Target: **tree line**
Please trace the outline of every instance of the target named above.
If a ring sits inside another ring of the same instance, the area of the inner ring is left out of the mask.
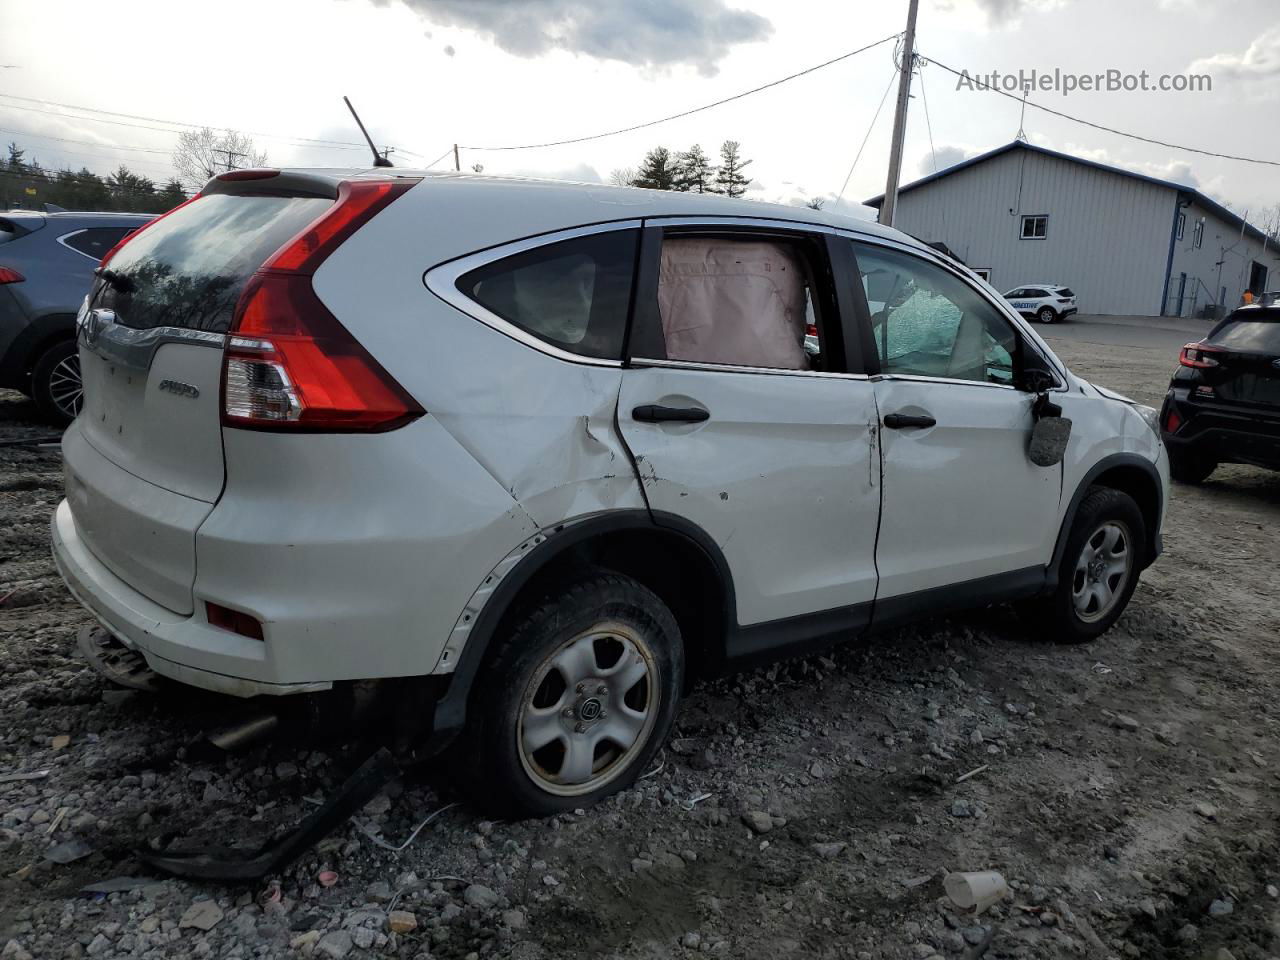
[[[614,170],[610,178],[613,183],[644,188],[685,192],[722,194],[732,197],[743,197],[752,179],[742,172],[753,161],[742,158],[739,141],[725,140],[720,147],[720,164],[714,165],[698,143],[681,152],[675,152],[664,146],[655,147],[648,152],[638,170],[628,169]]]
[[[0,209],[21,208],[43,210],[46,203],[68,210],[87,211],[116,211],[150,213],[163,213],[185,200],[187,196],[182,184],[176,177],[159,184],[147,176],[135,173],[122,163],[111,175],[102,177],[86,168],[75,171],[69,168],[47,169],[34,159],[27,160],[26,152],[14,142],[9,142],[7,159],[0,166]]]

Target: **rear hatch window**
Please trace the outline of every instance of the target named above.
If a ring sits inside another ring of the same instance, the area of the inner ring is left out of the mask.
[[[109,263],[97,288],[93,306],[115,310],[116,322],[137,330],[166,326],[223,334],[229,329],[235,305],[249,278],[271,254],[313,221],[334,201],[319,197],[214,194],[202,197],[154,224],[126,244]]]
[[[1057,295],[1062,298],[1070,298],[1074,297],[1073,291],[1069,288],[1064,287],[1057,290]]]
[[[1280,317],[1274,320],[1229,320],[1208,338],[1207,342],[1230,349],[1244,352],[1270,354],[1280,356]]]
[[[1280,311],[1272,311],[1276,319],[1229,319],[1207,338],[1206,342],[1220,348],[1221,352],[1212,354],[1218,365],[1202,371],[1206,383],[1214,388],[1216,399],[1244,403],[1273,405],[1280,404],[1280,371],[1273,363],[1280,355]]]

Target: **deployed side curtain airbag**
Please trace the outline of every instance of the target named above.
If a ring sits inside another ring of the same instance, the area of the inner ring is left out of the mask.
[[[666,239],[662,246],[658,298],[668,359],[786,369],[809,369],[804,347],[806,274],[804,264],[787,245],[766,241],[743,241],[711,237]]]

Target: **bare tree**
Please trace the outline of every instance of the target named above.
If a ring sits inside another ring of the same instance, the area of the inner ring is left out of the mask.
[[[184,187],[193,192],[200,190],[209,179],[220,173],[235,169],[264,166],[267,162],[266,152],[257,149],[250,136],[228,129],[220,132],[207,127],[182,132],[172,158],[173,164]]]
[[[611,171],[609,175],[609,183],[618,186],[630,186],[632,182],[636,177],[636,172],[634,168],[628,167],[626,168],[618,168]]]

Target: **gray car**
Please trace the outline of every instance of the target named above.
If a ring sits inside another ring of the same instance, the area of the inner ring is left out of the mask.
[[[0,386],[19,390],[31,397],[45,418],[62,425],[78,414],[82,393],[79,362],[75,346],[75,316],[93,281],[93,271],[104,255],[128,234],[153,219],[153,215],[126,213],[41,212],[16,210],[0,213]]]

